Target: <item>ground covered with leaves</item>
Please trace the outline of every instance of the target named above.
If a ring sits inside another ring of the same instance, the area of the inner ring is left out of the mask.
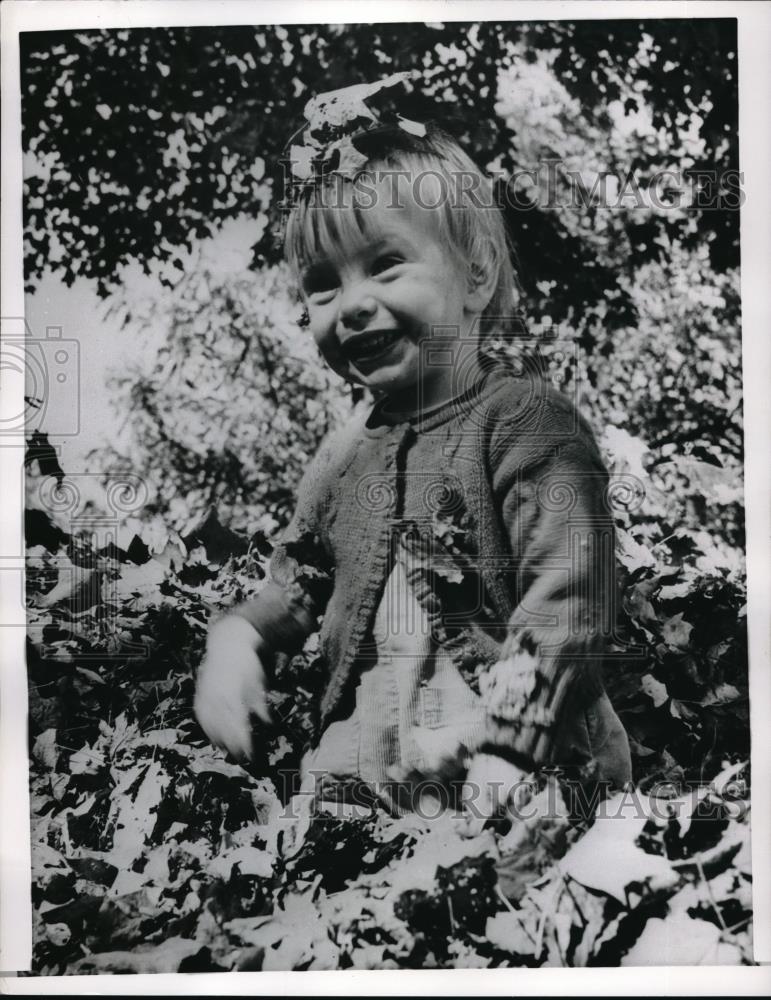
[[[109,545],[95,545],[98,532],[70,532],[49,503],[35,502],[53,482],[44,467],[31,481],[27,519],[30,641],[28,650],[32,813],[34,969],[37,974],[230,970],[281,970],[752,963],[747,691],[743,585],[740,570],[707,536],[681,529],[659,546],[632,517],[619,521],[620,557],[625,573],[621,639],[639,653],[609,670],[608,687],[631,737],[637,789],[603,802],[579,801],[557,774],[540,775],[522,819],[496,821],[474,837],[461,837],[452,814],[427,800],[421,814],[398,819],[363,807],[332,814],[298,791],[292,777],[314,731],[315,692],[322,678],[313,638],[300,657],[278,663],[273,709],[278,722],[261,758],[247,771],[213,750],[191,714],[195,672],[210,616],[261,588],[271,548],[263,533],[243,538],[220,524],[214,512],[183,534],[167,531],[160,522],[124,522]],[[39,451],[32,473],[45,466]]]

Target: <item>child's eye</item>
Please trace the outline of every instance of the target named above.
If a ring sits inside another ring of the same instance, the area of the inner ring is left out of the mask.
[[[339,277],[333,268],[326,266],[315,266],[310,268],[304,273],[302,281],[302,287],[305,294],[309,296],[327,293],[332,291],[338,287],[339,283]]]
[[[380,274],[404,262],[403,258],[396,254],[389,254],[378,257],[374,262],[371,269],[373,274]]]

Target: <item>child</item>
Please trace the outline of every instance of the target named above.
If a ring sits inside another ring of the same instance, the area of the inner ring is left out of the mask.
[[[275,652],[297,653],[323,613],[320,645],[330,672],[321,704],[322,737],[307,765],[323,789],[357,782],[397,813],[414,807],[418,780],[466,779],[464,807],[481,820],[505,803],[529,771],[556,764],[619,787],[631,779],[628,739],[603,690],[598,661],[613,621],[613,526],[606,504],[607,476],[589,428],[564,397],[538,378],[517,377],[483,350],[487,336],[504,333],[514,303],[514,278],[501,213],[490,200],[491,184],[455,142],[440,130],[373,110],[383,91],[403,85],[406,73],[377,84],[347,88],[309,102],[304,145],[292,147],[293,170],[299,179],[284,238],[286,256],[299,284],[311,331],[326,363],[352,383],[369,387],[377,400],[372,410],[325,440],[304,476],[293,519],[273,556],[270,581],[256,598],[213,624],[198,681],[195,712],[210,738],[239,758],[250,758],[253,718],[268,724],[264,662]],[[313,573],[334,579],[325,608],[302,563],[315,558]]]

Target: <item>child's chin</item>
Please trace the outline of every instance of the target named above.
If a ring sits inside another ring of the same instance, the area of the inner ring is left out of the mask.
[[[363,361],[357,362],[349,361],[349,368],[366,384],[374,387],[404,381],[411,377],[414,381],[414,374],[406,370],[413,367],[415,363],[411,356],[414,348],[405,337],[400,337],[391,347],[387,353],[380,358],[371,362]]]
[[[369,373],[359,373],[360,383],[370,388],[384,393],[388,395],[402,393],[414,387],[414,379],[410,379],[403,373],[399,371],[397,365],[389,368],[383,367]]]

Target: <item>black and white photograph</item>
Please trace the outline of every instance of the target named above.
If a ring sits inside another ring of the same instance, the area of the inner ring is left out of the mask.
[[[763,560],[769,538],[747,533],[747,316],[758,313],[746,290],[747,145],[739,130],[740,22],[720,3],[669,16],[666,5],[549,5],[540,17],[485,12],[488,4],[436,5],[437,20],[388,20],[381,5],[356,4],[336,23],[294,5],[284,24],[276,7],[245,2],[229,24],[214,4],[189,4],[188,23],[137,14],[114,25],[83,3],[82,26],[38,19],[11,39],[18,48],[18,197],[23,238],[23,310],[2,309],[2,378],[23,378],[23,402],[0,420],[0,447],[20,471],[23,572],[2,593],[16,601],[19,657],[14,722],[24,736],[13,779],[26,795],[16,820],[29,831],[29,868],[2,859],[28,893],[32,956],[12,988],[31,992],[37,980],[134,974],[448,970],[529,970],[531,988],[552,969],[758,968],[753,919],[758,898],[752,769],[768,737],[757,727],[756,677],[769,669],[747,637],[769,582],[747,572],[747,557]]]

